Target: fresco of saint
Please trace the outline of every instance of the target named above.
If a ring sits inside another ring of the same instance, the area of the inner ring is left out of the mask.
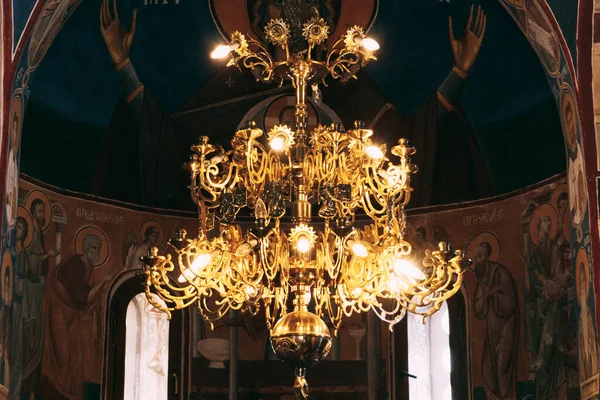
[[[566,399],[570,369],[575,366],[572,353],[573,345],[569,339],[568,300],[567,288],[570,281],[570,275],[563,260],[563,253],[555,240],[557,229],[557,212],[551,204],[544,204],[537,208],[532,217],[530,229],[533,242],[536,247],[531,256],[527,270],[529,289],[525,291],[526,333],[526,346],[531,353],[531,370],[535,374],[536,390],[536,399],[543,400]]]
[[[476,318],[484,319],[486,323],[486,332],[482,360],[482,373],[484,380],[487,399],[491,400],[516,399],[517,362],[520,324],[519,302],[515,283],[511,273],[505,266],[489,259],[492,254],[492,246],[487,242],[483,242],[478,245],[474,259],[477,279],[473,303],[473,311]]]
[[[89,233],[82,237],[82,254],[76,254],[61,262],[52,272],[48,278],[43,302],[47,333],[45,337],[43,367],[43,373],[47,378],[47,384],[53,385],[49,390],[46,386],[43,391],[71,399],[83,399],[85,368],[96,368],[93,362],[89,361],[89,353],[94,351],[84,346],[83,334],[85,325],[92,326],[92,332],[100,321],[94,321],[100,314],[102,296],[113,277],[109,272],[98,282],[93,278],[94,267],[100,262],[106,252],[104,248],[109,245],[98,235]]]

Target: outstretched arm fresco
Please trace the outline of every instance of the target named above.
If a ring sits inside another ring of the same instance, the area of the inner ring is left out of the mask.
[[[440,105],[440,109],[441,113],[452,110],[458,99],[462,87],[478,57],[486,29],[487,17],[479,5],[474,18],[474,6],[471,5],[469,17],[463,33],[460,39],[456,39],[454,33],[452,16],[449,16],[449,35],[454,61],[454,66],[439,88],[437,94]]]

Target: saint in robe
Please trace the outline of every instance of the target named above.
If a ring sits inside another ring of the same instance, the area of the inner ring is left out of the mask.
[[[85,356],[90,349],[84,349],[82,337],[85,322],[99,307],[103,290],[111,277],[108,273],[100,283],[93,280],[94,263],[99,260],[102,241],[97,235],[89,234],[83,238],[83,254],[76,254],[62,262],[52,271],[47,280],[43,303],[46,330],[43,361],[44,393],[51,394],[54,399],[83,400],[85,368],[96,368]]]
[[[566,398],[570,367],[574,362],[572,358],[573,347],[569,340],[568,301],[567,289],[570,279],[569,271],[565,269],[562,251],[550,234],[553,222],[551,217],[547,215],[542,215],[539,220],[537,227],[539,242],[530,259],[528,267],[529,291],[525,293],[526,309],[526,345],[532,356],[531,367],[532,371],[535,375],[536,389],[536,400],[553,400],[557,398]]]
[[[518,297],[516,287],[511,273],[504,265],[489,260],[492,250],[489,242],[482,242],[478,247],[475,257],[476,265],[475,270],[477,278],[474,299],[474,314],[477,318],[486,320],[486,330],[482,361],[482,372],[487,400],[511,400],[517,398],[516,387],[519,332],[520,323]]]

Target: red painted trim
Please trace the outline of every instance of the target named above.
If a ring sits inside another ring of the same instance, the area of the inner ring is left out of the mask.
[[[24,174],[20,172],[19,177],[19,181],[23,181],[42,189],[47,190],[62,196],[93,202],[98,204],[112,206],[130,210],[168,216],[176,216],[185,218],[196,219],[199,213],[195,212],[151,207],[106,198],[94,195],[74,191],[57,187]]]
[[[579,0],[579,5],[577,39],[578,69],[579,86],[578,99],[582,138],[584,149],[584,157],[587,182],[589,207],[590,235],[593,274],[596,310],[596,322],[600,321],[600,307],[598,307],[600,296],[600,268],[597,269],[595,260],[599,258],[600,250],[598,219],[598,199],[596,179],[598,175],[597,170],[597,153],[595,136],[594,109],[592,86],[593,78],[592,70],[593,20],[593,0]]]
[[[32,31],[47,1],[48,0],[38,0],[27,20],[25,27],[17,44],[15,51],[12,55],[13,64],[16,69],[24,50],[26,44],[27,44]],[[12,44],[11,49],[12,51]]]
[[[84,193],[77,192],[57,187],[39,180],[27,175],[20,173],[19,177],[20,181],[24,181],[38,187],[66,197],[70,197],[106,205],[119,207],[131,210],[170,216],[178,216],[188,218],[197,218],[197,212],[167,209],[151,207],[115,200]],[[542,188],[565,180],[567,173],[562,173],[542,181],[518,190],[508,193],[487,198],[472,201],[442,205],[407,209],[407,216],[416,216],[437,213],[441,212],[462,210],[475,207],[491,205],[503,201],[515,198]],[[243,216],[238,216],[237,220],[241,222],[253,222],[254,218],[247,219]]]
[[[6,169],[8,142],[8,125],[6,122],[6,118],[9,114],[11,88],[12,86],[12,77],[14,73],[14,69],[11,61],[12,51],[12,0],[0,0],[2,8],[2,62],[2,73],[0,87],[0,96],[2,96],[0,115],[2,122],[0,125],[0,134],[2,138],[0,150],[0,199],[4,199],[6,174]],[[3,217],[0,206],[0,223]]]
[[[554,15],[550,7],[545,0],[538,0],[538,3],[544,11],[553,27],[556,34],[559,40],[560,45],[563,51],[564,56],[569,68],[571,75],[573,79],[573,84],[578,85],[576,72],[574,67],[573,60],[571,53],[568,47],[565,39],[559,24]],[[577,85],[574,89],[578,91]]]
[[[595,185],[595,177],[597,169],[594,116],[594,110],[592,86],[592,46],[593,24],[593,0],[579,0],[578,30],[577,35],[578,69],[578,75],[580,83],[580,90],[577,95],[582,140],[584,149],[584,157],[588,182]],[[595,203],[589,203],[593,204],[592,211],[597,214]],[[592,192],[590,192],[590,202],[592,199]]]

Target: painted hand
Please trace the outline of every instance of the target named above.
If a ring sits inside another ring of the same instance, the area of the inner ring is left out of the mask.
[[[137,14],[137,10],[133,11],[131,26],[129,31],[125,30],[120,21],[116,1],[117,0],[113,0],[113,11],[111,12],[110,0],[103,0],[100,11],[100,25],[101,33],[113,62],[118,65],[129,57],[129,54],[135,33]]]
[[[473,18],[474,5],[471,5],[469,18],[462,36],[459,40],[454,37],[452,16],[449,16],[449,36],[455,64],[458,68],[466,73],[470,71],[478,56],[486,28],[487,17],[479,5],[474,23]]]

